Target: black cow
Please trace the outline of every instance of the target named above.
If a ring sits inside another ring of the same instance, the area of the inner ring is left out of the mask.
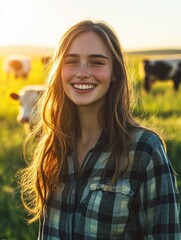
[[[144,60],[144,69],[145,73],[144,86],[146,91],[149,92],[151,87],[151,84],[157,80],[165,81],[166,80],[172,80],[174,84],[174,90],[177,91],[178,91],[179,87],[179,83],[181,83],[181,59],[165,59],[163,60]]]

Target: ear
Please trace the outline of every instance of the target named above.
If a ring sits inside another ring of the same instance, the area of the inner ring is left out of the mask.
[[[16,93],[13,92],[8,95],[12,98],[12,99],[17,100],[19,99],[19,95]]]
[[[112,83],[114,83],[116,81],[116,77],[114,76],[113,75],[111,82]]]

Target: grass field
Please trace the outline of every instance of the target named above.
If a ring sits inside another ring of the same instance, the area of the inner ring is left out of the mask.
[[[6,94],[11,90],[15,90],[17,91],[23,86],[29,84],[36,84],[43,83],[45,75],[41,64],[40,57],[32,58],[32,70],[27,80],[10,78],[8,81],[2,68],[3,62],[3,56],[0,59],[0,101],[1,99],[0,109],[0,184],[0,239],[17,240],[21,239],[26,240],[36,239],[37,233],[37,224],[29,226],[26,225],[25,218],[26,214],[21,204],[19,194],[15,180],[15,172],[25,164],[22,155],[22,144],[25,138],[26,133],[24,128],[15,121],[18,113],[18,105],[10,101]],[[150,94],[146,94],[142,86],[142,80],[139,73],[139,64],[141,60],[140,56],[135,56],[129,55],[127,58],[128,71],[130,81],[134,86],[136,101],[134,112],[135,116],[146,125],[157,129],[161,134],[166,143],[168,154],[174,168],[178,174],[181,174],[181,164],[180,160],[181,152],[181,85],[179,92],[175,93],[172,87],[172,82],[166,82],[164,83],[158,82],[154,84]],[[178,177],[178,185],[181,193],[181,177]]]

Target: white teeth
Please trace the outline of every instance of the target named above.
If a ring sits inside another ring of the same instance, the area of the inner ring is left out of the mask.
[[[81,84],[74,84],[74,88],[78,89],[85,90],[93,89],[95,86],[95,85]]]

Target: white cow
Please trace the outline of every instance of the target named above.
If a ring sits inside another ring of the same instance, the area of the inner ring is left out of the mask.
[[[28,123],[29,123],[32,117],[32,111],[35,103],[38,99],[41,93],[44,92],[45,88],[45,86],[43,85],[27,85],[20,90],[18,94],[14,92],[10,93],[10,97],[15,100],[19,101],[20,105],[19,112],[17,119],[17,121],[23,123],[23,124]]]
[[[12,56],[8,56],[4,61],[4,69],[7,75],[7,78],[9,78],[9,76],[11,73],[15,76],[13,77],[19,78],[17,77],[27,78],[29,73],[31,69],[31,62],[30,58],[26,56],[16,55],[10,55]]]

